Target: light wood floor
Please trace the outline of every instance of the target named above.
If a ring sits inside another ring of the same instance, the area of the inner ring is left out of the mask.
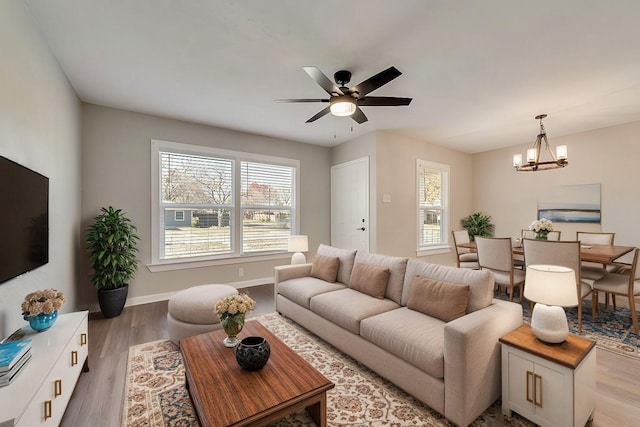
[[[89,363],[90,371],[81,375],[62,422],[61,426],[116,427],[120,425],[128,350],[130,346],[161,339],[168,338],[166,315],[167,311],[167,301],[126,308],[121,316],[113,319],[105,319],[99,314],[90,314],[89,327]],[[597,354],[597,403],[592,426],[597,427],[624,426],[638,426],[640,418],[640,361],[598,349]],[[248,289],[249,294],[257,301],[257,309],[251,313],[251,318],[273,311],[273,286],[267,285]]]

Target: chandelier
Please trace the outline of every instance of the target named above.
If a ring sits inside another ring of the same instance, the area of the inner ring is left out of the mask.
[[[534,118],[539,120],[540,131],[532,147],[527,150],[526,160],[523,164],[522,154],[515,154],[513,157],[513,165],[516,171],[538,171],[562,168],[568,165],[567,156],[567,145],[558,146],[556,149],[556,154],[553,153],[547,139],[546,133],[542,121],[547,115],[542,113]],[[548,153],[552,160],[548,161],[540,161],[543,139],[544,141],[544,148]]]

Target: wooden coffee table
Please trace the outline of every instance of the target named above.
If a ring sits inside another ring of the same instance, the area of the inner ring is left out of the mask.
[[[180,345],[185,367],[186,383],[195,409],[202,426],[260,426],[305,408],[317,426],[326,427],[326,392],[335,385],[293,351],[257,321],[253,320],[246,322],[239,338],[250,336],[261,336],[269,342],[271,349],[271,356],[265,367],[257,371],[247,371],[240,367],[235,358],[235,348],[226,348],[222,342],[226,334],[221,330],[182,339]]]

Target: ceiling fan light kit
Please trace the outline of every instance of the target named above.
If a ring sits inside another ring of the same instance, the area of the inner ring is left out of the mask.
[[[333,115],[338,116],[350,116],[354,114],[357,108],[355,99],[353,97],[346,95],[341,95],[330,98],[330,103],[330,110]]]
[[[568,153],[566,144],[556,147],[556,153],[554,154],[548,142],[545,129],[542,120],[548,115],[542,114],[535,117],[539,122],[540,130],[532,147],[527,150],[526,162],[523,162],[522,154],[513,154],[513,165],[516,171],[539,171],[563,168],[568,165],[567,156]],[[544,142],[544,148],[551,157],[552,161],[540,161],[540,156],[543,149],[543,140]]]
[[[305,122],[311,123],[329,113],[338,116],[349,116],[360,125],[369,120],[360,108],[362,106],[408,106],[413,98],[381,97],[366,97],[370,93],[403,74],[393,66],[350,88],[346,87],[351,78],[351,72],[344,70],[337,71],[334,75],[335,84],[315,66],[302,67],[310,77],[329,94],[330,99],[285,99],[275,100],[279,102],[299,103],[318,102],[329,102],[329,107],[324,108]]]

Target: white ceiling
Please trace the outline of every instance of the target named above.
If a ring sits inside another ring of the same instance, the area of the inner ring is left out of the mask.
[[[376,130],[388,130],[469,153],[533,142],[538,130],[535,114],[548,113],[545,124],[551,144],[556,136],[640,120],[640,0],[559,0],[516,1],[510,0],[325,0],[321,1],[291,0],[24,0],[78,96],[86,102],[320,145],[335,145]],[[328,115],[309,125],[305,121],[328,104],[286,104],[273,102],[280,98],[326,98],[326,94],[301,68],[310,65],[319,67],[331,80],[335,71],[345,68],[353,73],[350,87],[393,65],[404,74],[370,95],[414,97],[409,107],[362,107],[369,120],[360,126],[350,119]]]

